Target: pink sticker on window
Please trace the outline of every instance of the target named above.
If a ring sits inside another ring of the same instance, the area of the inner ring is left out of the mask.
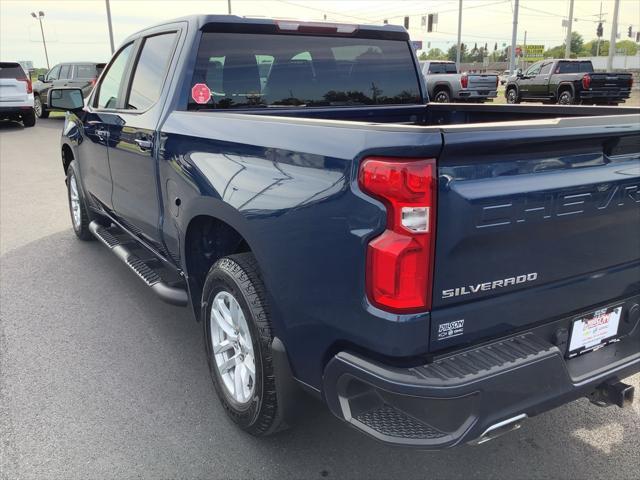
[[[194,101],[198,104],[207,104],[211,98],[211,92],[207,85],[203,83],[197,83],[192,87],[191,91],[191,95]]]

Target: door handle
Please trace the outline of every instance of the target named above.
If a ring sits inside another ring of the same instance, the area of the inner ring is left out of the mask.
[[[151,140],[137,138],[133,141],[139,146],[140,150],[147,151],[152,149],[153,143]]]

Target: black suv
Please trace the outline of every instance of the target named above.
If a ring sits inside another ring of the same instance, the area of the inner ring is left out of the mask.
[[[39,118],[47,118],[49,114],[47,107],[47,92],[53,87],[68,87],[81,88],[85,97],[90,93],[106,63],[82,62],[73,62],[71,63],[62,63],[55,66],[48,71],[46,75],[39,75],[38,81],[33,84],[34,96],[34,106],[36,114]]]

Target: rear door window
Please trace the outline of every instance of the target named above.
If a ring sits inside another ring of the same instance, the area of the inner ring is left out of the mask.
[[[159,98],[171,57],[173,53],[177,32],[171,32],[145,38],[133,75],[130,92],[126,104],[127,109],[144,111],[151,107]]]
[[[553,64],[550,62],[543,65],[540,71],[540,75],[548,75],[550,72]]]
[[[85,64],[83,65],[76,65],[74,78],[79,79],[92,79],[96,78],[97,74],[96,73],[96,69],[95,65],[89,64]]]
[[[121,89],[121,86],[132,49],[133,44],[131,43],[121,49],[109,67],[105,75],[101,77],[96,98],[94,105],[99,108],[103,108],[112,109],[117,108]]]

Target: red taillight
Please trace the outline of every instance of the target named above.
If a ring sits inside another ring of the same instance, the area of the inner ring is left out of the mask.
[[[465,90],[468,86],[468,77],[466,74],[461,76],[460,81],[462,88],[465,88]]]
[[[93,88],[95,85],[97,80],[98,79],[94,78],[90,80],[90,84]]]
[[[16,80],[25,82],[27,87],[27,93],[33,93],[32,84],[32,82],[30,78],[26,77],[22,78],[17,78]]]
[[[435,242],[436,172],[436,159],[404,159],[384,157],[369,157],[362,162],[359,174],[359,185],[364,192],[381,200],[387,208],[387,222],[385,231],[369,243],[367,254],[366,279],[367,294],[371,302],[383,309],[398,312],[424,311],[431,308],[433,253]]]
[[[590,87],[591,82],[591,78],[589,74],[587,74],[582,77],[582,83],[583,89],[588,90]]]
[[[629,89],[631,89],[633,85],[633,77],[630,77],[629,80]]]
[[[500,77],[496,76],[496,89],[498,88],[499,82],[499,78]]]

